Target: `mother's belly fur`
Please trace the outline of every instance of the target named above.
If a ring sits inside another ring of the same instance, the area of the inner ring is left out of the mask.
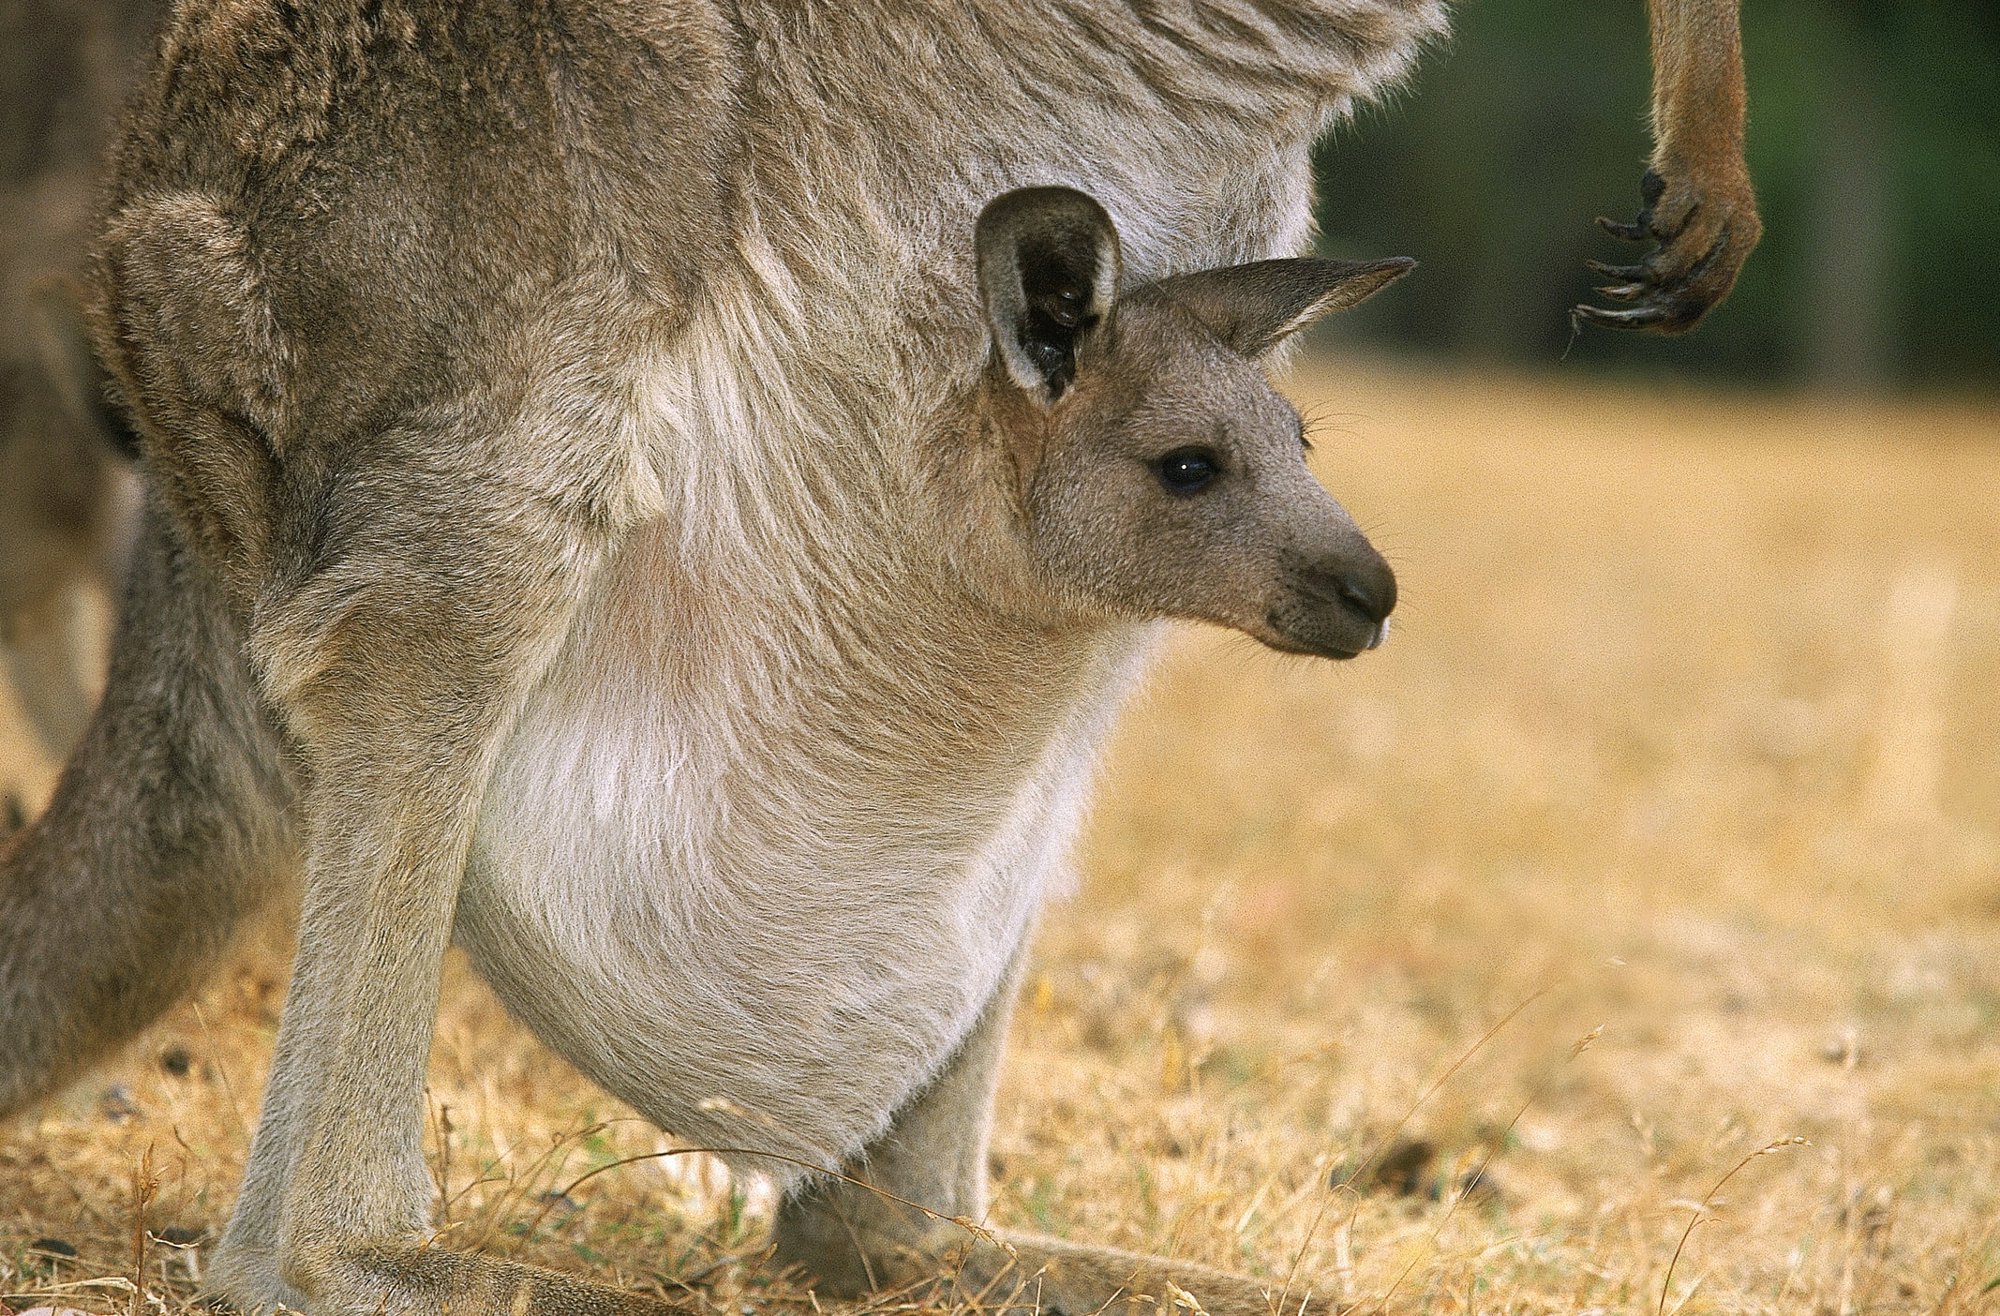
[[[581,1071],[672,1133],[701,1145],[767,1149],[831,1168],[854,1156],[946,1061],[1005,984],[1045,897],[1058,882],[1090,773],[1091,745],[1057,743],[993,811],[966,810],[967,831],[954,846],[936,816],[909,816],[922,802],[883,800],[863,834],[824,835],[814,848],[810,821],[790,818],[783,837],[764,836],[677,747],[630,731],[645,718],[566,718],[534,709],[491,784],[461,902],[457,936],[508,1006]],[[744,1162],[786,1181],[797,1167]]]

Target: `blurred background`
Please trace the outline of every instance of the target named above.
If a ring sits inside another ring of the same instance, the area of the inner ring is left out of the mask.
[[[1990,0],[1756,0],[1742,14],[1750,96],[1748,155],[1766,230],[1731,299],[1693,335],[1671,341],[1586,331],[1572,344],[1566,308],[1589,295],[1588,256],[1625,264],[1636,250],[1581,221],[1598,214],[1630,220],[1649,147],[1646,121],[1649,57],[1645,5],[1623,0],[1507,0],[1456,6],[1453,37],[1426,56],[1411,87],[1390,104],[1370,107],[1321,147],[1322,243],[1330,255],[1416,255],[1423,274],[1343,321],[1340,332],[1381,347],[1464,363],[1534,365],[1859,391],[1887,388],[1991,396],[2000,386],[2000,5]]]

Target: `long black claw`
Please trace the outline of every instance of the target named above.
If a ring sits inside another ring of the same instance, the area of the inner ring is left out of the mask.
[[[1617,301],[1632,302],[1651,291],[1647,284],[1636,282],[1626,284],[1601,286],[1594,290],[1598,295]]]
[[[1648,217],[1643,214],[1631,223],[1624,223],[1601,216],[1597,218],[1596,222],[1600,228],[1618,238],[1629,241],[1643,240],[1649,236],[1647,227]]]
[[[1615,265],[1589,258],[1586,262],[1586,267],[1595,274],[1608,279],[1630,282],[1644,280],[1650,273],[1643,264]]]

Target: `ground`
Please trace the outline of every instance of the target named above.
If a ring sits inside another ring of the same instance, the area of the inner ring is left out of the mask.
[[[1967,405],[1785,402],[1620,385],[1443,376],[1321,360],[1292,379],[1315,424],[1316,468],[1398,566],[1405,597],[1388,646],[1346,666],[1280,658],[1215,632],[1180,637],[1110,754],[1074,900],[1050,912],[1017,1022],[994,1148],[998,1221],[1247,1269],[1267,1278],[1289,1313],[1337,1302],[1371,1312],[1968,1312],[2000,1307],[2000,440],[2000,410]],[[283,988],[282,960],[256,949],[109,1070],[0,1131],[0,1292],[15,1307],[182,1311],[234,1192]],[[433,1067],[429,1145],[451,1241],[683,1296],[705,1311],[812,1310],[798,1290],[755,1271],[766,1199],[640,1125],[513,1028],[479,985],[454,966]],[[16,739],[0,742],[0,770],[45,784]]]

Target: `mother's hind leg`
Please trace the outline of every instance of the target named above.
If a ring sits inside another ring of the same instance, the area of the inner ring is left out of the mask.
[[[1172,1310],[1175,1287],[1194,1295],[1212,1316],[1268,1316],[1273,1303],[1256,1281],[1209,1267],[983,1226],[987,1203],[986,1162],[995,1086],[1018,970],[939,1077],[898,1115],[891,1129],[846,1170],[852,1181],[828,1178],[811,1182],[780,1206],[774,1264],[796,1266],[816,1281],[820,1291],[841,1296],[912,1285],[936,1285],[940,1299],[986,1307],[1088,1316],[1109,1309]]]
[[[434,1192],[422,1151],[425,1076],[446,949],[483,791],[527,696],[548,665],[613,538],[612,519],[589,499],[548,496],[519,474],[539,457],[559,490],[582,485],[546,449],[590,465],[600,458],[578,436],[483,419],[389,429],[351,458],[351,483],[324,504],[322,549],[298,576],[272,581],[249,647],[266,697],[282,719],[298,762],[304,871],[296,960],[243,1190],[210,1272],[216,1291],[243,1312],[267,1313],[282,1305],[324,1316],[428,1316],[447,1311],[498,1316],[666,1316],[671,1306],[519,1264],[447,1250],[429,1232]]]

